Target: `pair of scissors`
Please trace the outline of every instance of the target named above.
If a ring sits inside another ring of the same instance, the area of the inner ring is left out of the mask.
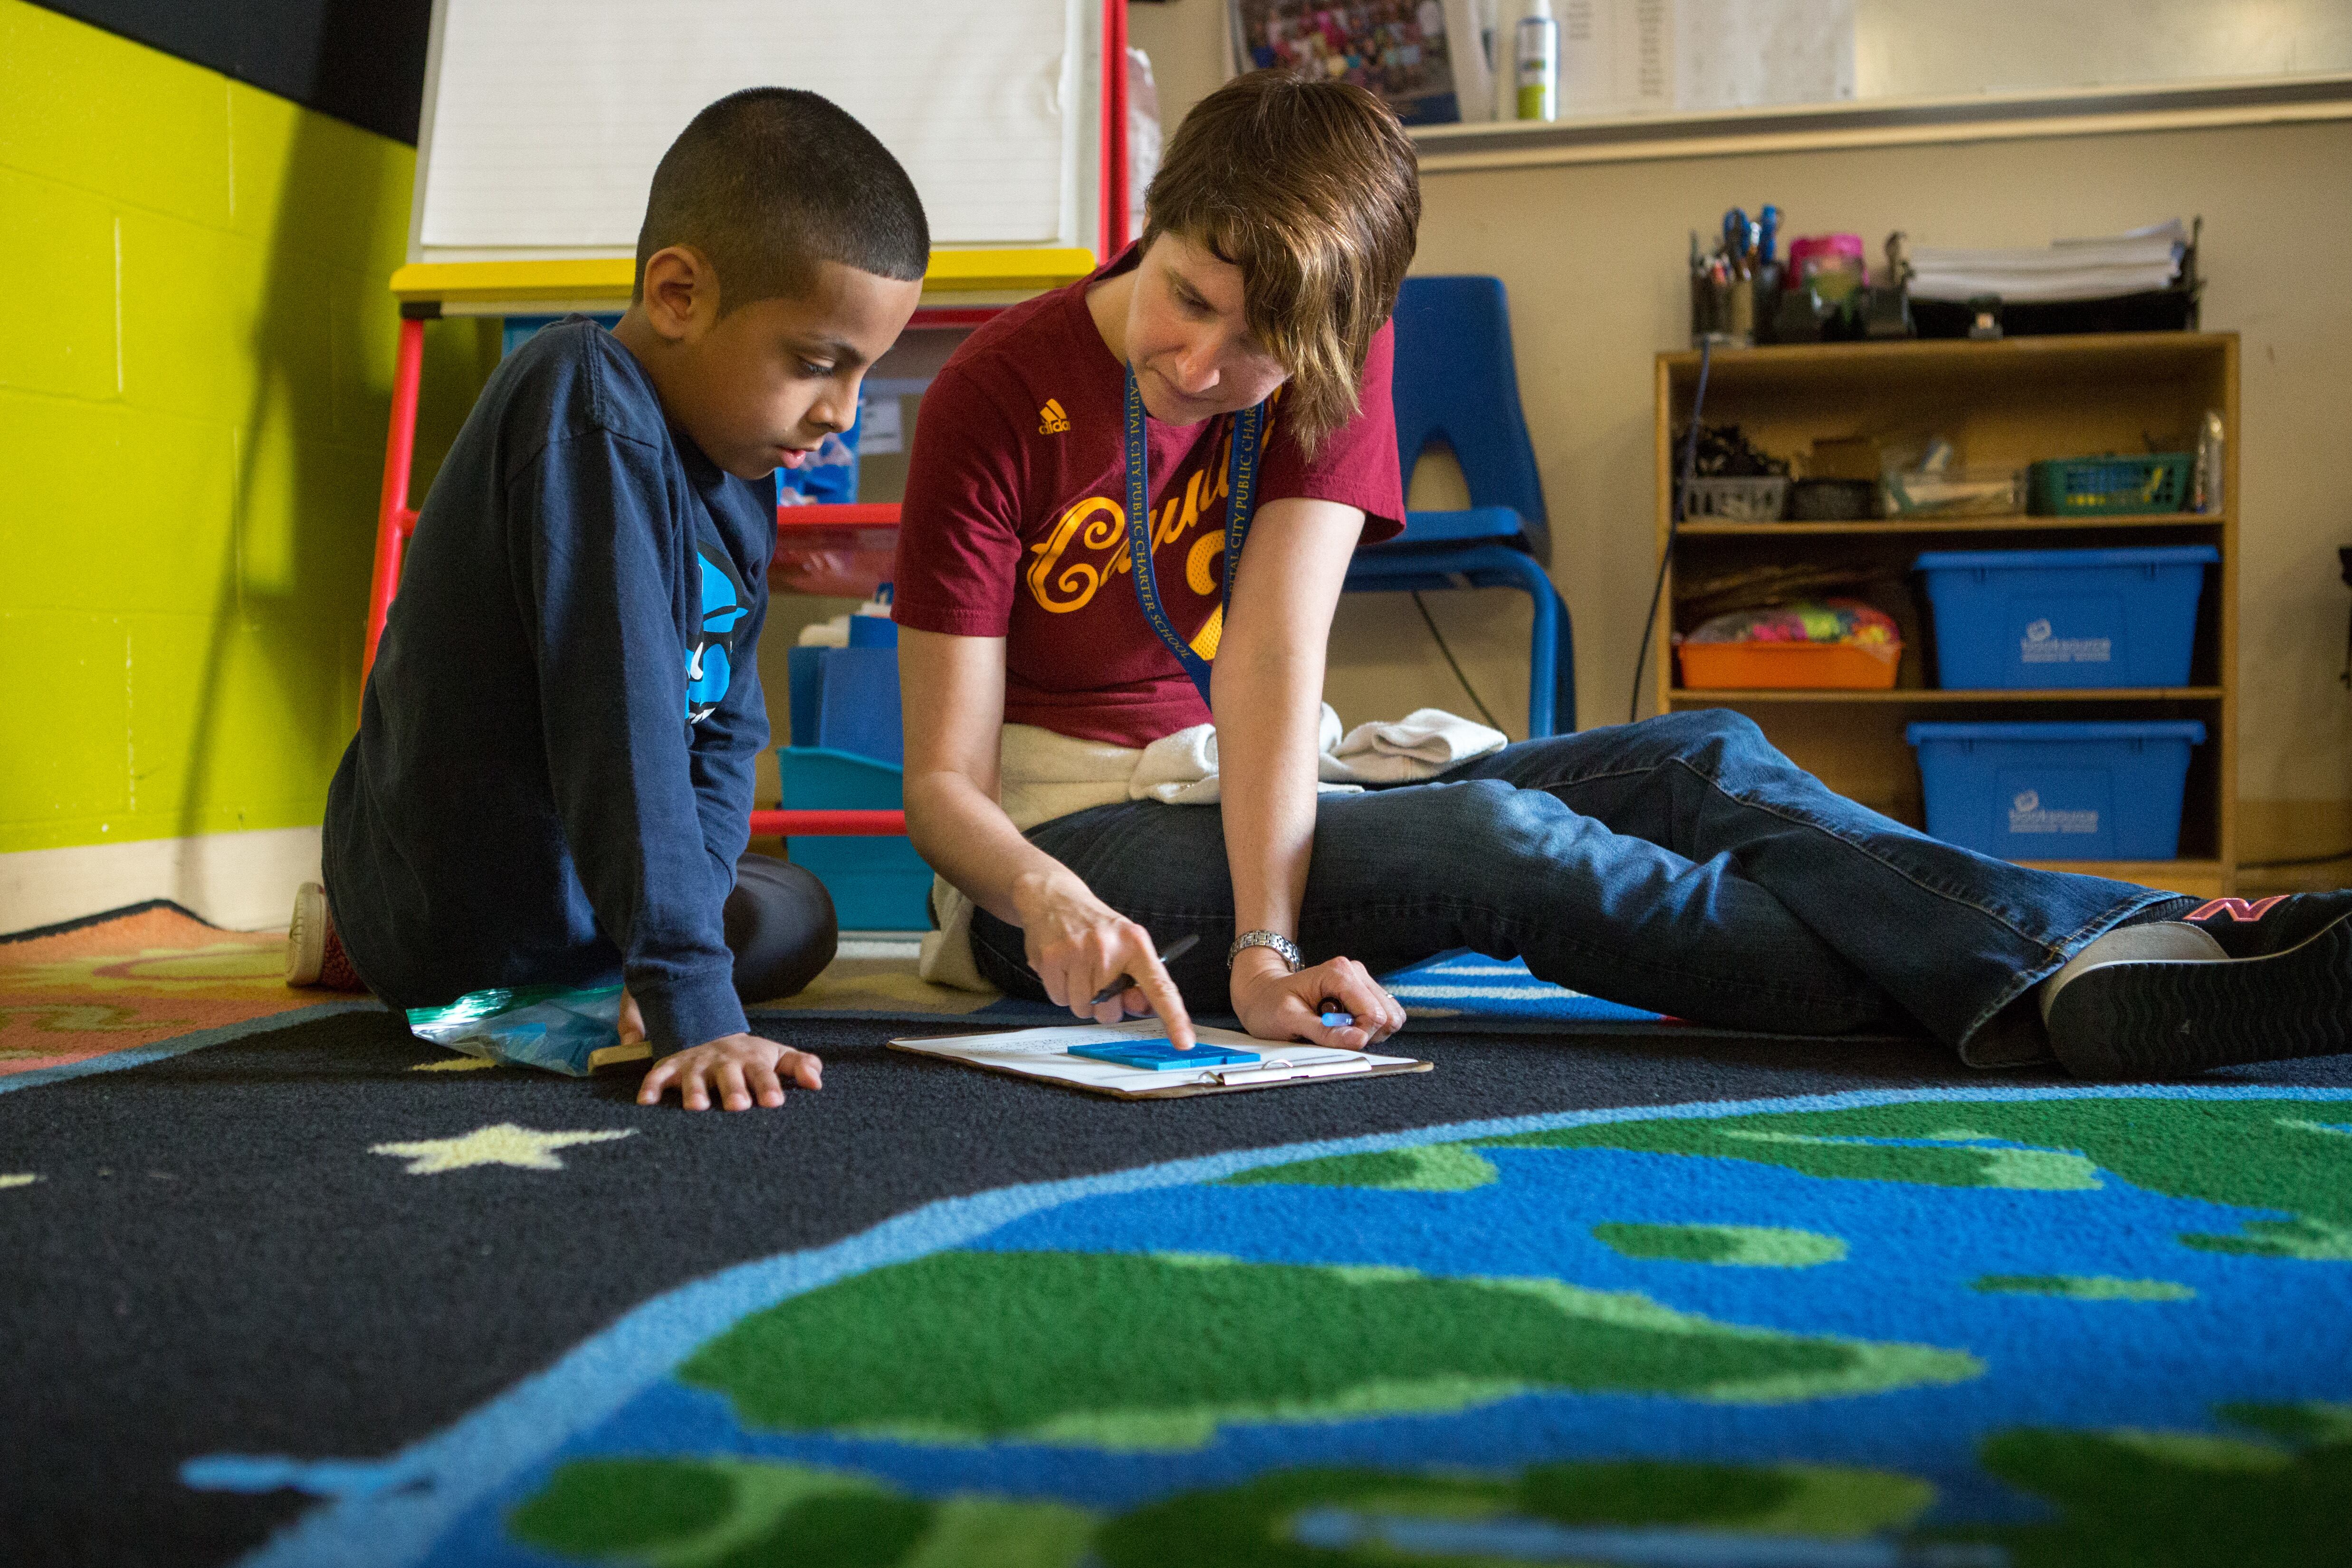
[[[1723,250],[1736,276],[1746,277],[1752,273],[1754,261],[1755,233],[1753,226],[1743,209],[1733,207],[1725,214],[1723,221]]]

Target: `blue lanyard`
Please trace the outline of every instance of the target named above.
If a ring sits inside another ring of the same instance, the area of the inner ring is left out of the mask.
[[[1131,569],[1141,607],[1153,630],[1193,681],[1205,705],[1211,702],[1211,666],[1177,632],[1160,596],[1152,562],[1153,525],[1150,506],[1145,411],[1131,366],[1125,384],[1126,513]],[[1234,415],[1229,463],[1225,546],[1222,564],[1223,592],[1221,625],[1229,620],[1233,576],[1252,521],[1255,479],[1267,405],[1263,403]]]

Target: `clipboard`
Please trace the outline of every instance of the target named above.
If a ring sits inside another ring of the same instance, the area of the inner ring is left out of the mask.
[[[1121,1100],[1164,1100],[1286,1086],[1308,1082],[1337,1082],[1433,1070],[1430,1061],[1307,1045],[1274,1045],[1234,1031],[1204,1028],[1195,1031],[1201,1041],[1257,1051],[1263,1059],[1255,1065],[1144,1070],[1068,1054],[1067,1047],[1164,1036],[1165,1025],[1149,1016],[1116,1026],[1078,1025],[955,1036],[893,1038],[889,1048]]]

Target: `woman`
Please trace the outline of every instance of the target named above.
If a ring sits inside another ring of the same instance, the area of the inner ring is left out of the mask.
[[[1186,117],[1149,193],[1144,239],[1088,279],[1005,312],[963,344],[926,394],[896,573],[910,835],[947,886],[928,969],[953,975],[966,931],[977,978],[1105,1022],[1150,1009],[1190,1045],[1185,1001],[1231,1008],[1253,1035],[1358,1048],[1387,1037],[1404,1016],[1371,974],[1456,947],[1524,959],[1539,978],[1702,1022],[1792,1033],[1923,1027],[1982,1066],[2059,1056],[2083,1073],[2179,1068],[2277,1054],[2277,1030],[2296,1028],[2302,1049],[2346,1049],[2352,904],[2336,893],[2237,911],[2127,884],[2030,870],[1938,843],[1835,795],[1782,757],[1739,715],[1706,710],[1507,747],[1422,783],[1318,798],[1318,728],[1327,635],[1352,550],[1399,532],[1403,513],[1389,391],[1389,314],[1413,248],[1420,203],[1411,142],[1380,100],[1347,84],[1267,70],[1236,79]],[[1145,747],[1212,719],[1222,792],[1215,806],[1154,800],[1138,778]],[[1170,973],[1153,950],[1187,933],[1203,939]],[[1134,984],[1099,1005],[1092,998],[1124,974]],[[1356,1022],[1325,1026],[1326,998]]]

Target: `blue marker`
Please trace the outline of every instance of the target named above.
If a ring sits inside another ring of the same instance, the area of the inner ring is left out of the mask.
[[[1325,996],[1318,1004],[1320,1023],[1327,1028],[1352,1027],[1356,1021],[1352,1014],[1343,1010],[1336,999]]]

